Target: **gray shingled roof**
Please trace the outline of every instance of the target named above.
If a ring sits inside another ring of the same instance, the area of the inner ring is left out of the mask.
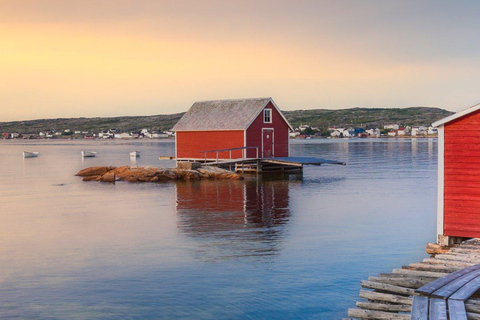
[[[178,122],[172,130],[177,131],[228,130],[245,130],[251,123],[265,106],[271,101],[273,102],[271,98],[258,98],[254,99],[223,100],[195,102],[192,106]]]

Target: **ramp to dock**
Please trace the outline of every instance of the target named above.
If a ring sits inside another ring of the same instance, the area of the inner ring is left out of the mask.
[[[333,160],[329,160],[321,158],[313,157],[277,157],[275,158],[266,158],[262,159],[262,161],[269,162],[277,162],[288,163],[306,165],[316,165],[327,164],[346,165],[346,163],[344,162]]]

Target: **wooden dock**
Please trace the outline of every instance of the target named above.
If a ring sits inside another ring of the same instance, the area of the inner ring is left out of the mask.
[[[385,273],[371,277],[360,282],[362,289],[359,296],[363,300],[356,302],[356,308],[348,309],[348,319],[399,319],[403,320],[430,319],[465,319],[460,316],[464,305],[466,319],[476,319],[480,320],[480,294],[474,290],[475,293],[463,296],[463,302],[454,301],[447,304],[448,299],[451,295],[443,295],[441,292],[450,290],[452,294],[457,290],[468,290],[460,287],[453,289],[450,282],[457,274],[466,278],[455,283],[464,286],[469,282],[470,292],[473,285],[480,284],[480,273],[475,265],[480,264],[480,239],[472,239],[452,247],[448,252],[427,258],[420,262],[410,264],[399,269],[395,269],[390,273]],[[450,288],[441,290],[433,294],[439,288],[439,284],[445,284],[450,283]],[[476,270],[478,277],[464,275],[471,270]],[[425,304],[425,299],[434,299]],[[412,315],[412,307],[415,303],[416,306]],[[424,304],[422,308],[419,304],[420,300]]]
[[[323,164],[347,165],[345,162],[331,160],[315,157],[259,157],[258,147],[240,147],[236,148],[200,151],[205,156],[202,158],[177,158],[177,163],[185,162],[188,163],[196,163],[202,166],[216,166],[240,173],[302,173],[304,165],[310,165],[319,166]],[[255,149],[256,158],[246,158],[246,152],[250,149]],[[232,158],[232,152],[241,151],[243,158]],[[215,158],[208,158],[207,154],[215,154]],[[222,158],[220,154],[228,154],[228,158]]]
[[[330,164],[345,165],[344,162],[330,160],[312,157],[283,157],[281,158],[251,158],[229,159],[177,159],[177,162],[184,162],[197,163],[201,166],[215,166],[239,173],[283,173],[287,174],[292,173],[299,173],[303,172],[303,165],[310,165],[319,166],[323,164]]]

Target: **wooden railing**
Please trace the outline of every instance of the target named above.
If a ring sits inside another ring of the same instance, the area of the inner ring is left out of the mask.
[[[215,152],[216,154],[216,161],[218,164],[219,157],[219,153],[222,152],[229,152],[229,159],[232,159],[232,151],[241,150],[242,150],[242,160],[245,160],[246,154],[245,150],[252,149],[256,149],[256,157],[258,160],[259,151],[259,147],[238,147],[240,148],[220,149],[216,150],[212,150],[200,151],[200,153],[204,153],[204,158],[206,163],[207,159],[207,154]]]

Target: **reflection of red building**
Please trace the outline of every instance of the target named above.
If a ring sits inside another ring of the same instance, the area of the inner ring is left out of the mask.
[[[201,151],[228,149],[248,147],[258,147],[258,156],[267,158],[272,157],[289,157],[289,130],[294,130],[271,98],[261,98],[258,99],[226,100],[195,102],[185,115],[179,120],[172,130],[176,132],[176,159],[201,159],[206,155]],[[229,151],[222,152],[218,155],[220,159],[241,158],[243,150],[235,150],[230,153]],[[257,157],[256,149],[247,149],[245,156],[249,158]],[[215,152],[207,153],[207,158],[213,159],[217,156]]]
[[[197,231],[201,233],[219,231],[239,228],[243,228],[245,223],[244,214],[244,208],[245,186],[243,182],[219,181],[200,181],[198,182],[180,182],[176,183],[177,212],[179,219],[179,226],[184,232],[195,234]]]
[[[264,181],[255,179],[244,181],[200,181],[180,183],[176,183],[178,227],[186,235],[208,239],[225,240],[224,246],[236,251],[229,254],[250,254],[252,250],[258,254],[259,250],[265,253],[276,251],[276,244],[281,238],[282,226],[288,222],[290,216],[289,205],[289,193],[288,189],[290,180]],[[241,245],[235,240],[241,240]]]
[[[287,222],[290,214],[289,211],[289,181],[283,180],[279,180],[275,181],[263,181],[263,182],[247,184],[245,190],[245,212],[247,223],[260,226],[270,227]]]

